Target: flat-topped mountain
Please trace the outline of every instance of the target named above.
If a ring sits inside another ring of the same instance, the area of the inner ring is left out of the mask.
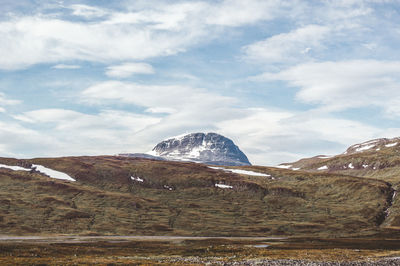
[[[157,144],[149,154],[169,160],[182,161],[190,161],[216,165],[225,165],[236,166],[251,165],[247,157],[232,140],[216,133],[193,133],[167,139]]]

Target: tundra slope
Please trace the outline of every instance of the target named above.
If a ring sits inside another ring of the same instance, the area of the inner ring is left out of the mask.
[[[382,138],[368,141],[350,146],[344,153],[333,156],[320,155],[309,158],[305,158],[292,163],[281,163],[278,167],[290,169],[305,170],[309,171],[316,170],[343,171],[350,170],[365,170],[364,172],[369,171],[368,173],[374,176],[382,176],[382,172],[376,171],[377,175],[371,170],[380,170],[388,168],[395,168],[400,166],[400,138],[386,139],[388,138]],[[391,175],[390,171],[384,176],[387,177],[393,176],[397,174],[395,172]],[[350,172],[353,173],[357,173],[354,171]]]
[[[256,236],[275,235],[280,236],[301,235],[325,237],[363,236],[383,233],[380,225],[388,207],[387,198],[391,196],[392,191],[390,186],[384,181],[319,172],[313,173],[258,166],[230,166],[229,169],[245,170],[238,173],[221,169],[213,169],[200,163],[165,161],[113,156],[44,158],[24,160],[0,158],[0,164],[30,168],[33,163],[70,175],[76,182],[53,179],[36,172],[18,171],[0,167],[0,230],[2,234],[78,234],[119,235],[176,235],[199,236]],[[261,176],[241,174],[258,172]]]
[[[389,202],[390,208],[386,212],[388,217],[383,225],[394,228],[400,228],[400,200],[396,197],[397,192],[400,188],[400,138],[382,138],[368,141],[350,146],[346,151],[341,154],[333,156],[318,156],[302,159],[296,162],[282,164],[278,167],[283,167],[289,169],[299,169],[303,171],[314,172],[322,172],[347,175],[372,178],[383,180],[393,187],[393,192]]]

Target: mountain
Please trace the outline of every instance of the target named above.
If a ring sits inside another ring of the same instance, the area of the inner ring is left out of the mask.
[[[207,164],[217,165],[238,166],[251,165],[247,157],[232,140],[216,133],[193,133],[176,137],[170,138],[161,142],[155,146],[149,155],[163,158],[168,160],[181,161],[186,161],[199,162]]]
[[[392,173],[396,178],[398,174],[396,169],[400,167],[400,138],[394,138],[390,139],[386,138],[380,138],[353,145],[348,148],[344,153],[333,156],[329,156],[321,155],[309,158],[305,158],[292,163],[284,163],[278,166],[280,167],[295,170],[318,171],[322,171],[337,172],[359,176],[380,177],[389,177]]]

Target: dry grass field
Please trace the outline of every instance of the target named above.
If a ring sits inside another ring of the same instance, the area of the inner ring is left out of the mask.
[[[398,265],[400,253],[400,241],[394,240],[364,239],[318,239],[314,238],[298,239],[241,240],[237,239],[217,239],[213,238],[198,240],[194,239],[176,240],[164,239],[152,240],[101,239],[87,240],[81,239],[75,242],[39,241],[34,242],[28,241],[0,241],[0,265],[25,265],[29,264],[42,265],[128,265],[202,265],[207,263],[229,265],[252,265],[258,263],[265,265],[307,265],[312,262],[316,265]]]

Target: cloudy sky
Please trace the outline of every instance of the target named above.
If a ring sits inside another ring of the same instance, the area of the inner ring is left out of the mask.
[[[156,0],[87,1],[0,0],[0,156],[29,157],[114,154],[122,152],[146,152],[164,138],[191,132],[216,132],[231,138],[248,156],[253,164],[272,165],[314,155],[340,153],[349,145],[375,138],[400,136],[400,0],[347,0],[317,1],[273,0],[168,1]]]

